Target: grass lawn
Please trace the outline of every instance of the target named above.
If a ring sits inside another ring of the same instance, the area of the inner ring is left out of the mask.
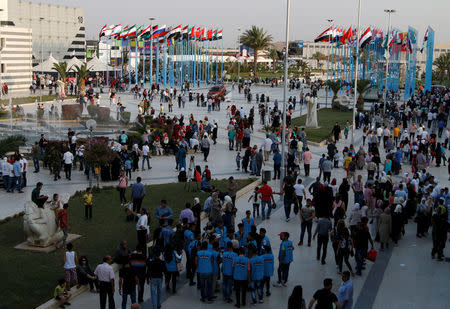
[[[318,120],[318,125],[321,127],[317,129],[304,128],[307,134],[307,140],[314,142],[320,142],[327,139],[331,135],[331,131],[336,121],[340,123],[342,130],[344,125],[347,120],[352,121],[352,111],[342,112],[328,108],[329,109],[322,109],[318,110],[317,114]],[[296,127],[304,126],[306,121],[306,115],[302,115],[304,116],[293,118],[292,120],[291,127],[298,126]]]
[[[12,104],[15,105],[19,104],[33,103],[37,100],[39,103],[40,101],[40,96],[38,95],[36,96],[30,96],[26,97],[12,98]],[[43,95],[42,97],[42,101],[44,102],[48,101],[52,101],[56,99],[56,95]],[[0,99],[0,104],[4,105],[8,105],[9,103],[9,99],[2,99],[1,101]],[[75,96],[66,96],[65,100],[69,99],[73,99],[77,97]]]
[[[3,279],[0,284],[0,308],[34,308],[52,297],[54,288],[58,279],[64,277],[63,264],[63,258],[64,250],[58,250],[50,254],[25,251],[14,249],[16,245],[24,241],[23,222],[22,217],[18,217],[0,225],[0,275]],[[94,269],[101,261],[105,254],[113,254],[115,248],[121,240],[126,239],[130,248],[134,248],[137,243],[135,228],[135,222],[129,222],[125,220],[126,214],[119,201],[119,193],[113,186],[94,192],[93,220],[91,223],[84,221],[84,208],[82,202],[81,193],[74,194],[69,204],[68,215],[72,233],[84,235],[74,242],[74,248],[78,255],[87,255],[91,265]],[[207,193],[187,192],[182,183],[163,184],[147,186],[147,195],[142,205],[148,209],[151,215],[151,231],[155,226],[154,211],[159,204],[160,199],[167,199],[169,205],[174,212],[174,218],[178,217],[186,202],[192,202],[194,197],[199,197],[202,203],[207,198]],[[210,182],[221,190],[226,192],[227,180],[219,180]],[[237,180],[240,189],[254,181],[254,178]],[[127,190],[127,198],[131,191]]]

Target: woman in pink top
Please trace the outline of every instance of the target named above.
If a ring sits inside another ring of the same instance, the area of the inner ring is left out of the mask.
[[[128,185],[128,178],[125,174],[125,172],[123,169],[120,173],[119,182],[117,187],[119,191],[120,195],[121,206],[122,206],[127,202],[125,195],[126,189]]]
[[[303,152],[302,158],[304,162],[305,175],[306,177],[309,176],[310,172],[310,162],[312,158],[312,153],[310,152],[308,147],[306,147],[304,154]]]

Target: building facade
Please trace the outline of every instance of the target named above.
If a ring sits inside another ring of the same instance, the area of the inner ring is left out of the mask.
[[[0,45],[0,83],[2,86],[5,82],[11,94],[28,90],[28,89],[32,82],[32,30],[29,28],[23,28],[12,26],[0,26]]]
[[[83,61],[86,56],[85,28],[84,13],[84,9],[59,5],[55,5],[17,0],[0,0],[0,20],[3,25],[7,23],[19,27],[32,29],[33,60],[35,64],[48,58],[50,54],[58,60],[67,60],[74,56]]]

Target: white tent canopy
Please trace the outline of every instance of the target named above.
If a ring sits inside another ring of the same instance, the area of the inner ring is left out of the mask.
[[[33,68],[32,70],[35,72],[57,72],[53,69],[53,65],[58,63],[58,61],[50,54],[49,58]]]
[[[68,61],[67,62],[67,67],[68,71],[72,72],[76,72],[76,67],[74,66],[79,66],[79,67],[84,64],[82,61],[75,57],[73,57]]]
[[[100,60],[96,57],[98,56],[94,56],[87,64],[87,68],[92,72],[99,72],[114,71],[114,67],[108,66]]]

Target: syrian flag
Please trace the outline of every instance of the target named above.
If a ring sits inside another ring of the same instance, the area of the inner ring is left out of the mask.
[[[314,41],[315,42],[329,42],[333,35],[333,31],[332,27],[330,27],[324,31],[318,36],[317,37]]]
[[[428,29],[427,29],[424,36],[423,40],[422,47],[420,50],[421,54],[422,53],[425,47],[426,43],[428,39]]]
[[[341,44],[345,45],[346,44],[349,42],[350,42],[352,34],[352,30],[350,26],[349,28],[341,38],[340,40]]]
[[[371,27],[367,28],[361,36],[359,40],[359,45],[361,49],[363,49],[365,45],[366,45],[371,42],[372,38],[372,33],[370,28]]]
[[[189,37],[189,30],[190,30],[188,25],[184,27],[181,30],[181,35],[183,39],[188,39]]]
[[[167,38],[171,38],[173,37],[175,38],[180,34],[181,30],[181,25],[179,25],[176,27],[171,29],[168,33],[168,34]]]
[[[166,25],[162,25],[164,26],[160,26],[162,27],[154,31],[152,37],[151,35],[151,39],[153,39],[161,37],[165,37],[165,36],[167,32],[166,31]]]
[[[142,29],[137,35],[137,37],[140,37],[149,35],[151,33],[152,27],[150,24],[148,27]]]

